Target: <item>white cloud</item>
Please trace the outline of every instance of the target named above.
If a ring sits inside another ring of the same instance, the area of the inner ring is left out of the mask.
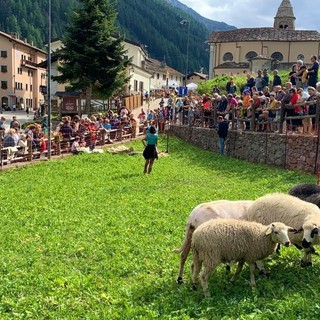
[[[282,0],[234,0],[230,1],[212,0],[178,0],[203,16],[212,20],[225,22],[225,23],[236,26],[237,28],[254,27],[271,27],[273,24],[273,19]],[[291,1],[296,19],[296,29],[320,30],[320,19],[317,18],[320,16],[320,6],[313,1],[309,1],[306,3],[302,3],[298,0],[291,0]]]

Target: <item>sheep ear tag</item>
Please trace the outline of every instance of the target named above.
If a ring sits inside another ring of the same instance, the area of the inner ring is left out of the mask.
[[[272,225],[268,226],[267,231],[266,229],[265,235],[270,235],[272,232]]]

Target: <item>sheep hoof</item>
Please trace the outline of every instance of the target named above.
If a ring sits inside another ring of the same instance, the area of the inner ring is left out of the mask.
[[[230,265],[226,265],[226,271],[229,272],[231,271],[231,269]]]
[[[261,269],[260,271],[260,275],[268,277],[270,277],[270,272],[268,272],[264,269]]]
[[[312,262],[306,262],[302,260],[301,261],[301,266],[302,268],[311,267],[312,266]]]
[[[180,285],[181,284],[183,284],[183,280],[182,277],[179,276],[177,279],[177,283]]]
[[[193,291],[197,291],[198,287],[197,289],[197,284],[193,283],[192,285],[192,289]]]

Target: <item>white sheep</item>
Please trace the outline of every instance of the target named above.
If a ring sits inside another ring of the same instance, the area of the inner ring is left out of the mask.
[[[311,255],[314,251],[313,245],[320,243],[319,235],[320,219],[320,210],[316,205],[287,194],[276,193],[274,194],[270,194],[257,199],[250,207],[245,214],[244,220],[255,221],[264,224],[269,224],[273,221],[279,221],[300,231],[294,234],[290,234],[290,241],[299,248],[303,247],[305,252],[304,257],[301,262],[301,266],[304,267],[312,265],[311,259]]]
[[[192,253],[193,257],[192,272],[193,288],[197,289],[198,277],[203,264],[203,270],[200,277],[202,287],[206,296],[210,295],[208,288],[208,277],[218,265],[225,262],[238,261],[238,267],[231,281],[234,282],[237,278],[242,269],[245,262],[249,264],[250,268],[250,283],[253,288],[255,285],[254,271],[255,267],[255,261],[263,259],[274,252],[277,243],[281,243],[287,246],[291,243],[288,236],[288,231],[295,231],[291,228],[282,223],[276,222],[266,226],[259,223],[232,219],[217,219],[206,222],[197,228],[193,234],[192,241]]]
[[[219,200],[200,204],[195,207],[190,214],[186,226],[185,239],[183,245],[178,249],[173,250],[174,253],[181,253],[180,258],[179,274],[177,280],[180,285],[183,281],[184,266],[189,253],[190,252],[192,235],[195,229],[196,229],[203,223],[210,220],[221,218],[226,218],[241,219],[253,201],[247,200],[234,201],[228,200]]]

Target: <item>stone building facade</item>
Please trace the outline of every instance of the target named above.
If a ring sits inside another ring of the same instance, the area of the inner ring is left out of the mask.
[[[320,56],[320,32],[313,30],[295,30],[295,23],[296,20],[290,0],[282,0],[275,17],[273,27],[255,28],[244,28],[228,31],[213,32],[208,41],[210,48],[209,73],[209,80],[217,75],[222,75],[241,74],[245,72],[256,72],[260,64],[257,60],[269,60],[269,69],[282,69],[289,70],[293,64],[299,59],[304,60],[306,64],[310,64],[310,57],[313,55]]]

